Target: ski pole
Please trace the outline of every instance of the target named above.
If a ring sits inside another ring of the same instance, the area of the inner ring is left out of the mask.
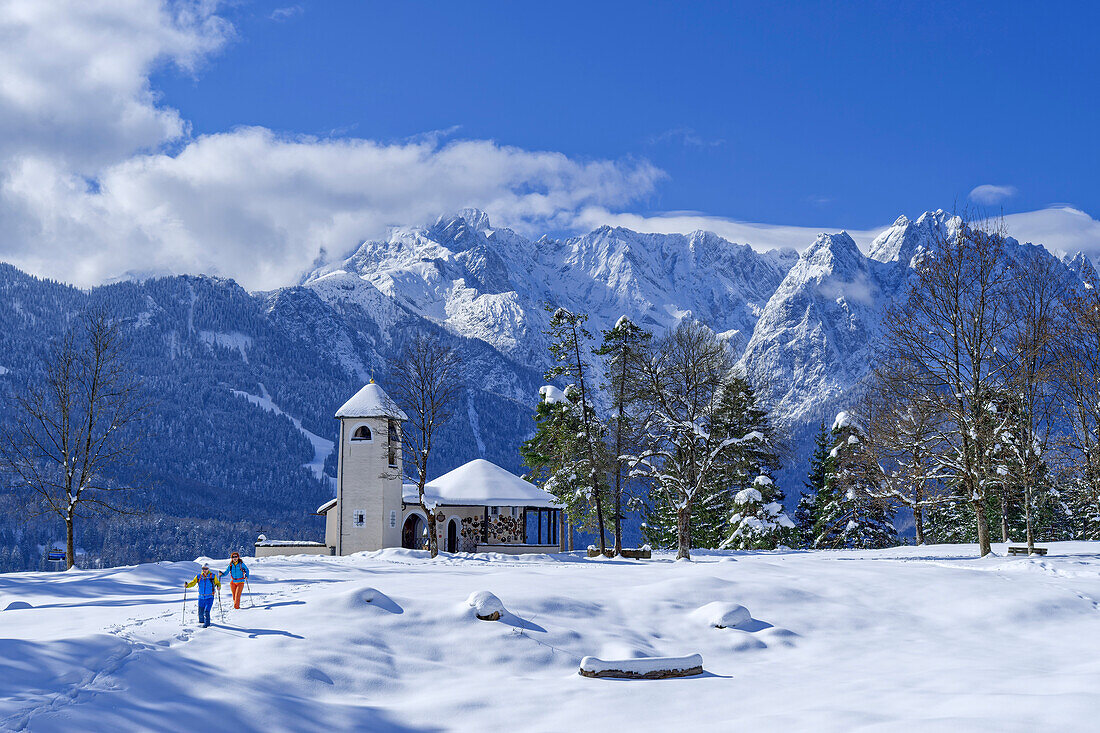
[[[247,576],[245,576],[246,589],[248,590],[249,601],[251,609],[255,607],[255,606],[251,591],[250,586],[249,580]]]
[[[225,623],[225,612],[224,608],[222,604],[220,592],[220,585],[217,590],[217,596],[219,609],[222,622]]]
[[[185,585],[183,592],[183,603],[181,613],[181,624],[186,624],[186,605],[187,589]]]

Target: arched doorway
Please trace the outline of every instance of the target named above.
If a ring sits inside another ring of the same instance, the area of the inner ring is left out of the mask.
[[[402,547],[408,549],[427,549],[427,540],[425,532],[426,523],[420,514],[414,513],[407,517],[402,528]]]
[[[457,552],[458,533],[456,520],[453,518],[448,521],[446,548],[446,552],[453,553]]]

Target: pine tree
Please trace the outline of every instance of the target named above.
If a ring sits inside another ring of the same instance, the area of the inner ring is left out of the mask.
[[[536,434],[521,445],[520,452],[524,462],[531,470],[526,478],[550,493],[561,503],[571,526],[590,527],[593,523],[589,484],[585,473],[586,461],[581,440],[582,433],[578,405],[580,398],[579,390],[571,386],[563,391],[549,384],[540,389],[540,401],[535,412]]]
[[[814,531],[818,516],[817,509],[817,498],[824,488],[826,476],[832,471],[832,459],[830,455],[830,434],[823,419],[814,441],[814,450],[811,456],[809,473],[795,513],[795,523],[800,546],[813,548],[816,535]]]
[[[730,533],[720,547],[736,549],[774,549],[781,545],[792,533],[795,528],[794,524],[783,512],[781,504],[767,499],[766,495],[773,495],[779,491],[769,476],[760,475],[756,477],[753,485],[737,492],[732,499],[733,508],[730,520]]]
[[[608,460],[605,440],[606,428],[597,415],[594,402],[594,386],[588,350],[592,336],[585,326],[588,316],[548,305],[551,316],[547,332],[550,343],[549,348],[554,364],[545,374],[547,380],[565,378],[577,392],[574,404],[577,410],[579,422],[577,438],[575,471],[588,488],[587,501],[595,509],[598,544],[601,554],[606,553],[606,529],[604,505],[607,492],[606,483]]]
[[[650,333],[639,327],[624,315],[616,323],[612,329],[603,332],[603,342],[595,354],[604,358],[606,381],[603,386],[610,409],[609,429],[609,445],[611,452],[612,472],[610,484],[613,505],[614,553],[618,556],[622,549],[623,496],[630,474],[625,456],[636,447],[640,422],[637,409],[638,402],[637,371],[638,365],[652,337]]]
[[[897,544],[896,530],[892,523],[892,509],[873,497],[875,483],[879,480],[876,474],[877,469],[868,459],[862,444],[862,435],[847,413],[840,412],[833,426],[833,447],[829,453],[834,462],[833,469],[826,474],[825,485],[819,496],[818,508],[820,512],[815,527],[815,546],[833,548],[880,548]]]

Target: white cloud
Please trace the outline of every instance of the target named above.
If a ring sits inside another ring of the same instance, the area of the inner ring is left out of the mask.
[[[1069,206],[1059,205],[1036,211],[1005,215],[1005,222],[1009,234],[1022,242],[1042,244],[1056,254],[1062,255],[1083,252],[1095,260],[1100,256],[1100,222],[1085,212]]]
[[[384,236],[389,226],[424,222],[467,205],[482,207],[494,218],[531,230],[562,227],[579,208],[590,205],[620,206],[652,191],[661,172],[645,162],[576,161],[558,153],[526,151],[485,141],[456,141],[441,145],[428,141],[386,145],[363,139],[324,140],[278,136],[264,128],[245,128],[195,139],[174,154],[160,153],[133,157],[102,170],[97,191],[57,166],[34,160],[12,170],[0,191],[0,222],[24,234],[0,243],[0,257],[32,271],[81,284],[95,283],[128,272],[202,272],[234,277],[248,288],[269,288],[293,282],[323,250],[335,254],[347,252],[365,238]]]
[[[274,10],[269,17],[272,20],[279,22],[285,21],[303,12],[303,7],[300,5],[293,5],[291,6],[281,7]]]
[[[998,204],[1016,195],[1017,190],[1014,186],[1000,185],[984,184],[976,187],[969,192],[969,198],[976,203],[984,205],[993,205]]]
[[[0,148],[0,163],[6,167],[25,157],[49,158],[79,174],[94,174],[98,168],[140,150],[154,149],[187,133],[187,125],[175,110],[161,105],[149,83],[150,72],[167,63],[191,71],[232,36],[232,28],[214,13],[212,4],[201,2],[151,2],[144,0],[3,0],[0,4]]]

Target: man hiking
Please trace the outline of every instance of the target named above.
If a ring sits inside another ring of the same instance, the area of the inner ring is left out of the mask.
[[[226,570],[219,573],[219,578],[229,573],[231,577],[231,581],[230,585],[235,609],[240,609],[240,600],[245,585],[245,581],[249,575],[248,567],[242,561],[238,552],[233,552],[230,557],[230,562]]]
[[[205,628],[209,627],[211,622],[211,610],[216,589],[220,589],[220,582],[217,575],[210,569],[208,564],[204,563],[199,574],[184,585],[186,589],[198,585],[198,606],[199,622]]]

